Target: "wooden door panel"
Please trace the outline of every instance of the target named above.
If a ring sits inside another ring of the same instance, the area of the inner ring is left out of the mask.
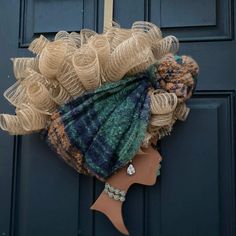
[[[78,205],[79,198],[78,183],[78,175],[62,162],[47,146],[44,141],[40,139],[39,134],[26,136],[19,140],[20,141],[17,159],[16,182],[16,190],[14,194],[16,198],[15,203],[15,228],[14,226],[15,235],[23,236],[28,235],[33,235],[37,236],[44,235],[77,235],[78,213],[79,206]]]
[[[161,26],[163,31],[167,34],[173,34],[177,37],[182,41],[206,41],[227,40],[231,40],[233,35],[232,22],[233,19],[232,14],[232,0],[212,0],[204,1],[206,0],[192,1],[182,0],[178,1],[164,0],[150,0],[150,11],[149,18],[152,22],[157,24]]]
[[[114,3],[114,21],[115,21],[125,28],[130,28],[133,22],[136,21],[140,20],[144,20],[146,16],[146,12],[145,10],[147,9],[146,2],[145,0],[136,0],[135,2],[132,0],[115,0]]]
[[[173,235],[173,232],[178,232],[178,235],[221,235],[221,232],[229,232],[230,236],[234,229],[234,189],[231,181],[234,177],[233,173],[234,169],[234,159],[232,147],[232,137],[233,131],[232,122],[234,118],[232,115],[232,109],[233,93],[198,93],[189,103],[191,110],[188,120],[183,124],[179,123],[175,128],[172,135],[162,141],[162,153],[165,159],[163,163],[161,197],[162,201],[161,206],[163,229],[162,231],[163,235]],[[178,212],[178,214],[171,214],[171,212]]]
[[[11,1],[8,2],[4,1],[5,4],[1,4],[0,11],[0,16],[1,22],[0,29],[0,34],[1,38],[0,43],[0,68],[0,94],[2,95],[4,90],[8,88],[14,81],[13,76],[11,64],[9,58],[13,57],[17,53],[19,25],[18,17],[19,5],[17,2]],[[0,233],[3,235],[10,235],[11,221],[12,192],[14,176],[13,175],[14,166],[15,150],[15,138],[1,131],[0,132]],[[10,113],[14,111],[13,107],[9,105],[9,104],[2,96],[0,100],[0,112]]]
[[[20,47],[27,47],[32,40],[42,34],[49,38],[54,36],[55,33],[61,30],[70,31],[80,31],[81,28],[88,28],[97,29],[97,1],[93,0],[88,1],[78,0],[53,0],[48,1],[42,0],[21,0],[20,34]]]

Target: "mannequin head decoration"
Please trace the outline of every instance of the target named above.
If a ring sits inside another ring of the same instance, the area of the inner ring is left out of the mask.
[[[4,92],[5,98],[16,107],[16,115],[0,114],[0,127],[13,135],[22,135],[39,132],[53,150],[69,165],[81,174],[93,176],[105,183],[104,190],[91,208],[105,213],[117,229],[124,234],[129,234],[122,219],[121,208],[130,185],[137,183],[147,185],[153,185],[160,170],[160,163],[162,158],[155,148],[157,141],[170,133],[174,124],[178,120],[186,120],[189,110],[184,102],[191,97],[195,87],[198,70],[198,65],[190,56],[175,56],[179,46],[178,41],[174,36],[162,37],[160,29],[154,24],[147,22],[135,22],[130,29],[124,29],[116,25],[99,34],[91,30],[85,29],[79,33],[60,31],[51,42],[42,35],[31,43],[28,49],[37,55],[31,58],[13,58],[13,69],[17,82]]]

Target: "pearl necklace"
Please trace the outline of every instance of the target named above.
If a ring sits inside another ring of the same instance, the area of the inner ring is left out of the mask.
[[[117,201],[119,201],[124,202],[125,200],[125,198],[126,192],[117,188],[115,188],[108,183],[105,184],[104,192],[108,194],[109,197]]]

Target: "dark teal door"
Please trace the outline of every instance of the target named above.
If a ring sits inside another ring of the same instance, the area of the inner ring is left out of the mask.
[[[236,81],[235,77],[236,45],[234,37],[234,5],[232,0],[114,0],[114,18],[124,27],[130,27],[134,20],[149,20],[161,26],[165,34],[173,34],[181,40],[180,53],[192,55],[200,64],[200,73],[196,96],[188,103],[192,109],[187,122],[177,124],[172,135],[161,142],[163,161],[161,176],[154,187],[135,186],[131,189],[124,207],[125,222],[132,236],[236,236],[235,213],[235,118],[234,119]],[[23,137],[12,137],[0,130],[0,236],[13,236],[109,236],[120,235],[106,218],[98,213],[94,214],[88,209],[103,188],[102,184],[91,178],[80,176],[57,157],[37,134]],[[82,28],[92,28],[101,32],[103,19],[103,0],[1,0],[0,5],[0,94],[13,83],[14,79],[9,58],[30,55],[25,48],[32,39],[40,34],[50,37],[59,30],[78,31]],[[0,113],[15,112],[2,96],[0,100]]]

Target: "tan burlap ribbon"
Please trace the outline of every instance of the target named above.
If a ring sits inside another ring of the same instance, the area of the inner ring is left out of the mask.
[[[83,94],[87,91],[92,91],[102,85],[103,83],[117,81],[123,78],[125,74],[132,75],[144,71],[152,64],[164,56],[169,53],[174,53],[178,51],[178,41],[174,36],[170,36],[163,38],[160,29],[155,25],[149,22],[138,21],[134,23],[130,29],[122,29],[118,24],[114,24],[103,33],[99,34],[89,29],[84,29],[79,32],[81,33],[61,31],[57,33],[53,41],[50,41],[42,35],[30,44],[29,50],[36,54],[36,58],[12,58],[14,75],[18,81],[5,91],[4,95],[9,102],[16,107],[16,115],[0,114],[0,127],[12,134],[25,134],[40,130],[46,127],[52,113],[61,105]],[[147,142],[155,135],[160,138],[169,133],[174,122],[178,119],[185,120],[188,113],[188,109],[184,103],[178,103],[175,93],[168,93],[164,91],[153,91],[150,93],[151,99],[151,116],[150,123],[144,143]]]

